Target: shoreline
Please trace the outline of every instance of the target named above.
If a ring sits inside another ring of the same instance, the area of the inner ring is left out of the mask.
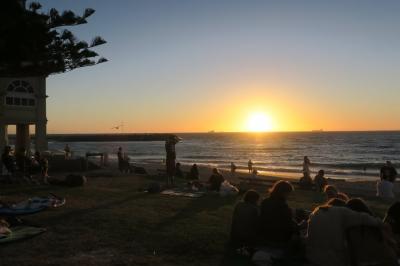
[[[349,180],[345,179],[333,179],[328,176],[328,184],[336,186],[340,190],[352,196],[371,197],[376,197],[376,183],[380,177],[378,177],[374,180],[369,180],[353,179]],[[298,181],[301,175],[297,173],[293,173],[290,175],[269,173],[267,174],[264,173],[256,177],[255,181],[266,181],[265,186],[267,186],[271,183],[278,180]],[[240,178],[251,178],[252,175],[244,171],[236,172],[234,176],[231,176],[230,170],[222,168],[217,168],[229,182],[235,184],[239,184],[244,181]],[[141,163],[136,162],[132,165],[144,167],[149,175],[157,175],[162,171],[158,171],[158,169],[164,171],[165,167],[162,163],[157,164]],[[201,182],[206,182],[211,174],[213,166],[198,165],[200,177],[199,178]],[[400,183],[396,182],[394,187],[394,191],[396,196],[395,199],[391,199],[388,201],[395,201],[400,195]],[[184,173],[188,172],[191,166],[184,163],[181,167]],[[114,169],[118,169],[116,165]]]

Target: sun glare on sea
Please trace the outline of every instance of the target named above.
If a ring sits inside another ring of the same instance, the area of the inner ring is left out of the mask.
[[[247,120],[246,130],[250,132],[264,132],[271,131],[272,129],[272,122],[270,116],[262,112],[256,112],[250,114]]]

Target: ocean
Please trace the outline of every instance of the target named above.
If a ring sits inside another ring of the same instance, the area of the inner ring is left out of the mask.
[[[400,167],[400,132],[313,132],[291,133],[269,133],[195,133],[176,134],[182,138],[181,142],[176,145],[177,161],[183,164],[196,164],[228,169],[233,161],[242,171],[246,170],[248,159],[252,160],[256,169],[262,174],[276,174],[301,177],[302,173],[302,162],[304,156],[308,156],[312,162],[311,169],[314,173],[320,169],[324,169],[327,177],[346,179],[377,179],[379,175],[379,168],[389,159],[396,167]],[[142,164],[151,163],[162,163],[165,157],[164,142],[160,141],[149,142],[142,141],[140,142],[68,142],[74,155],[83,155],[87,152],[106,152],[110,154],[110,160],[116,160],[117,149],[121,146],[134,163]],[[53,150],[62,150],[66,142],[49,142],[49,148]]]

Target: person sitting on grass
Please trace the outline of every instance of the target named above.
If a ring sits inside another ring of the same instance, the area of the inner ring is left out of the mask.
[[[370,209],[365,202],[365,201],[360,198],[352,198],[346,202],[346,207],[352,210],[357,212],[369,214],[370,216],[374,216],[373,212]]]
[[[357,226],[349,228],[346,232],[346,240],[348,248],[348,254],[350,255],[350,259],[353,265],[371,265],[373,261],[373,265],[398,265],[397,260],[397,255],[400,251],[394,235],[388,227],[381,224],[378,226]],[[368,214],[369,216],[374,217],[373,213],[367,205],[365,201],[360,198],[353,198],[346,203],[346,207],[356,212]]]
[[[16,168],[15,157],[11,154],[12,150],[11,146],[6,146],[1,157],[2,162],[9,174],[14,175],[16,170]]]
[[[302,175],[304,176],[300,178],[299,182],[299,186],[301,189],[308,190],[312,189],[313,183],[311,177],[308,175]]]
[[[200,183],[199,178],[199,171],[197,165],[198,164],[193,164],[186,176],[186,178],[188,181],[187,185],[188,185],[189,188],[195,191],[197,191],[203,188],[203,184]]]
[[[331,185],[328,185],[324,187],[324,192],[326,195],[328,201],[335,198],[343,200],[345,202],[346,202],[350,199],[345,193],[341,192],[339,192],[335,186]]]
[[[400,249],[400,202],[398,201],[397,201],[390,206],[383,220],[383,221],[390,229],[397,243],[397,245]]]
[[[337,198],[333,198],[324,205],[317,207],[309,217],[306,241],[306,251],[308,260],[314,265],[327,266],[334,266],[341,265],[345,266],[350,265],[346,243],[346,231],[353,226],[359,226],[363,225],[368,226],[380,226],[381,222],[377,219],[366,213],[356,212],[346,207],[345,201]]]
[[[236,204],[233,214],[232,221],[230,237],[230,242],[233,248],[237,249],[244,247],[254,247],[258,245],[258,230],[259,209],[258,202],[260,198],[260,194],[253,190],[249,190],[244,194],[243,201]]]
[[[323,192],[324,190],[324,188],[327,184],[327,180],[324,176],[325,173],[324,170],[319,170],[317,175],[316,175],[314,179],[314,183],[318,192]]]
[[[221,185],[225,180],[225,179],[221,173],[219,172],[217,168],[213,168],[212,170],[212,174],[209,179],[208,182],[208,190],[210,191],[214,191],[219,192],[220,190]]]
[[[190,180],[197,180],[198,182],[199,178],[199,172],[197,164],[193,164],[190,169],[189,173],[187,175],[187,179]]]
[[[287,203],[287,199],[289,195],[294,189],[290,182],[281,180],[274,183],[270,191],[269,197],[263,200],[261,204],[260,223],[260,232],[262,239],[264,245],[275,248],[287,248],[294,236],[299,235],[299,226],[294,219],[292,210]]]
[[[48,172],[49,164],[47,158],[43,156],[42,155],[39,151],[36,151],[34,155],[34,158],[38,164],[40,171],[40,176],[42,184],[48,184],[48,177],[49,179]]]

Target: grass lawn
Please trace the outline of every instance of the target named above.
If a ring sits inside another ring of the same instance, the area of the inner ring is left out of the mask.
[[[119,177],[91,177],[85,187],[69,188],[50,186],[2,185],[1,192],[3,200],[17,200],[36,195],[46,195],[51,192],[67,198],[67,204],[61,208],[46,211],[24,218],[30,222],[48,228],[47,232],[32,239],[0,246],[0,265],[147,265],[241,265],[239,261],[228,263],[225,255],[225,246],[228,239],[232,210],[239,197],[228,197],[222,198],[216,195],[209,195],[196,199],[169,196],[139,192],[138,189],[144,187],[154,178],[117,176]],[[324,200],[323,196],[313,192],[296,190],[289,201],[290,207],[311,209]],[[388,204],[371,199],[367,201],[378,216],[383,216]]]

